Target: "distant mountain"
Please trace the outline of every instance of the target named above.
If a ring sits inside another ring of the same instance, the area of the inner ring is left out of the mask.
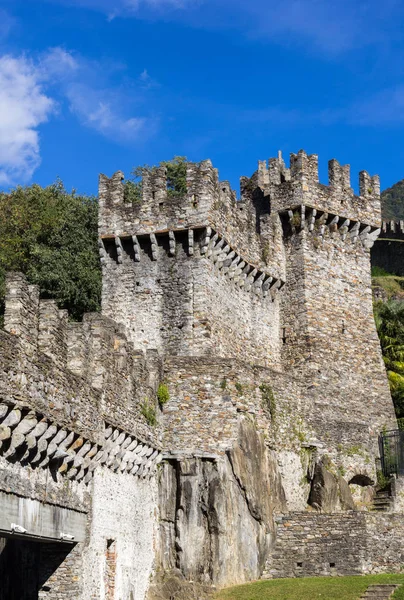
[[[382,209],[382,217],[386,220],[404,220],[404,179],[403,179],[381,193]]]

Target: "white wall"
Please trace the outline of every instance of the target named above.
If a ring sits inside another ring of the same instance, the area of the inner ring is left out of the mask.
[[[96,470],[93,483],[92,514],[89,542],[83,553],[83,593],[82,600],[110,600],[110,596],[106,595],[105,576],[107,539],[116,540],[116,575],[114,600],[144,600],[154,563],[157,525],[157,485],[155,479],[149,480],[140,479],[129,474],[116,474],[104,468]]]

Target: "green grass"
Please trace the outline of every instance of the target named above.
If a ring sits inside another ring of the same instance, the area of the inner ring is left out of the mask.
[[[404,278],[396,276],[390,275],[383,275],[381,276],[374,276],[372,279],[372,285],[375,287],[379,287],[383,288],[389,298],[392,296],[399,298],[404,298],[404,291],[402,286],[404,285]]]
[[[399,583],[403,585],[393,596],[394,600],[404,600],[404,580],[404,574],[351,576],[343,577],[327,577],[284,579],[278,579],[266,581],[260,581],[239,586],[223,589],[214,596],[215,600],[314,600],[318,599],[327,600],[358,600],[369,585],[380,583]]]

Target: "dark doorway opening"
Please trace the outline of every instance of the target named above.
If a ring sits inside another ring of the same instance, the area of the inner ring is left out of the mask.
[[[52,600],[58,596],[52,594],[53,580],[49,581],[51,577],[66,558],[73,548],[73,544],[54,542],[25,540],[11,537],[0,537],[0,600],[36,600],[48,598]]]

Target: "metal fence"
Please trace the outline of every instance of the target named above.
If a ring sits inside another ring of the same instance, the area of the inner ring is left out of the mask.
[[[379,443],[381,464],[381,468],[385,476],[388,477],[392,475],[403,476],[404,474],[404,430],[394,430],[390,431],[382,432],[379,437]]]

